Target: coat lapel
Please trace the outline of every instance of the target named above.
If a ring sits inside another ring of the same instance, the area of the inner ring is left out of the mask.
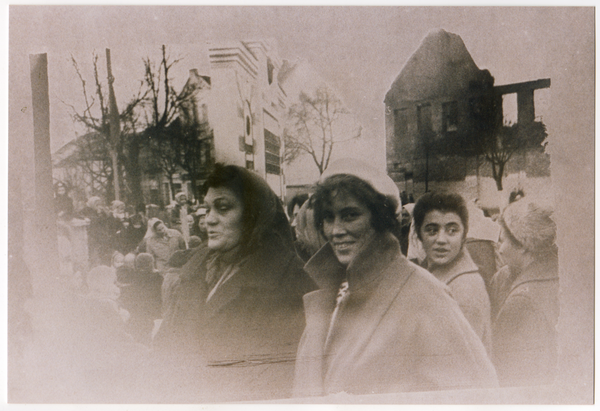
[[[387,266],[377,273],[372,273],[379,276],[376,284],[350,292],[350,296],[345,308],[340,314],[336,333],[331,342],[325,354],[344,361],[344,358],[357,358],[365,349],[381,320],[393,302],[398,296],[403,287],[415,269],[406,259],[400,256],[397,260],[388,261]],[[334,370],[336,368],[333,363],[330,369]],[[336,355],[341,352],[345,352],[342,356]],[[344,342],[345,346],[341,346],[339,342]],[[351,350],[347,354],[345,350]]]
[[[217,314],[226,306],[239,295],[243,285],[241,280],[243,274],[238,270],[227,282],[220,284],[211,297],[206,303],[204,309],[204,314],[207,319],[211,318]]]
[[[303,397],[323,394],[324,371],[326,370],[326,363],[324,355],[324,347],[332,314],[335,306],[336,289],[331,289],[312,291],[303,297],[306,320],[306,326],[298,348],[298,354],[295,366],[295,381],[294,392],[295,396]]]
[[[435,268],[430,271],[433,275],[446,285],[450,284],[455,279],[461,275],[465,274],[478,272],[478,266],[473,261],[467,249],[463,245],[463,248],[452,263],[445,267]]]

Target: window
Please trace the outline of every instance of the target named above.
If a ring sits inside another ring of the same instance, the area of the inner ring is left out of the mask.
[[[270,174],[281,175],[281,160],[280,155],[281,143],[280,138],[268,130],[266,129],[264,130],[265,152],[265,164],[266,172]]]
[[[420,133],[428,133],[432,131],[431,118],[431,104],[424,104],[417,107],[417,115],[418,129]]]
[[[273,81],[274,67],[272,63],[270,57],[267,61],[267,66],[268,82],[269,86]]]
[[[445,133],[452,132],[456,132],[458,129],[458,105],[456,101],[444,103],[442,105],[442,131]]]
[[[246,132],[246,136],[250,136],[251,134],[252,129],[252,125],[251,121],[250,116],[246,115]]]
[[[394,138],[401,138],[405,136],[408,130],[408,122],[407,109],[397,109],[393,111],[394,115]]]

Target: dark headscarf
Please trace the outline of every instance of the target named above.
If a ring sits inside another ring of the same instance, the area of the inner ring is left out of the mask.
[[[206,192],[210,188],[225,187],[231,189],[241,200],[244,208],[243,225],[244,223],[241,254],[246,255],[254,252],[261,248],[267,247],[274,244],[293,250],[293,238],[291,228],[283,208],[282,202],[268,185],[265,180],[255,173],[239,166],[217,164],[214,171],[208,178],[204,186]]]
[[[230,189],[239,197],[243,205],[243,231],[240,247],[223,253],[211,250],[196,253],[181,269],[181,278],[206,277],[207,282],[218,278],[228,266],[238,266],[242,271],[247,283],[263,287],[277,287],[277,282],[272,279],[281,268],[279,266],[288,264],[290,258],[296,258],[291,228],[280,200],[264,180],[253,172],[238,166],[217,164],[204,185],[204,189],[223,187]]]

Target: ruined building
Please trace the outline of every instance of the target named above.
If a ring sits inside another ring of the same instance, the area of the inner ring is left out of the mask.
[[[481,136],[493,129],[501,126],[503,121],[502,101],[503,95],[517,93],[518,124],[532,123],[535,119],[534,90],[550,87],[550,79],[498,86],[494,85],[494,79],[488,70],[480,70],[475,63],[458,35],[439,29],[430,32],[407,62],[385,96],[386,157],[388,174],[398,183],[401,190],[411,191],[410,187],[416,183],[464,180],[467,175],[475,173],[473,162],[469,159],[478,152]]]

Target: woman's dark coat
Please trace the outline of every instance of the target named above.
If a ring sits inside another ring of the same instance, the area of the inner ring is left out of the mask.
[[[164,319],[154,342],[158,358],[163,360],[162,370],[170,368],[171,374],[165,377],[174,388],[163,387],[165,396],[159,399],[172,402],[207,401],[263,400],[291,396],[295,354],[304,326],[302,296],[316,287],[302,268],[303,264],[293,251],[290,228],[279,200],[262,179],[244,170],[245,184],[251,187],[251,196],[246,195],[245,206],[253,215],[254,223],[245,255],[239,260],[239,270],[230,280],[219,286],[208,302],[207,262],[214,257],[214,252],[207,248],[200,249],[182,268],[179,278],[173,281],[165,307]]]

